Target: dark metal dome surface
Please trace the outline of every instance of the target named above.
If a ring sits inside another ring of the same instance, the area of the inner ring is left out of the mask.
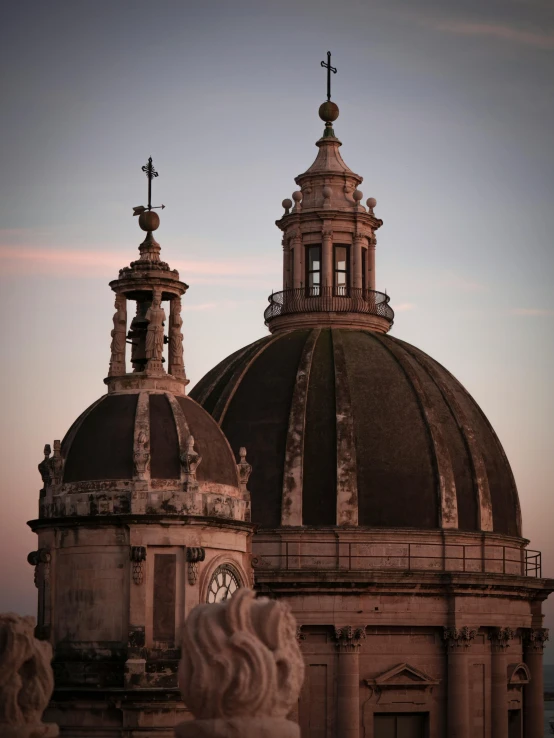
[[[62,442],[62,455],[65,459],[63,482],[70,483],[99,480],[131,480],[134,474],[133,454],[138,401],[141,391],[107,394],[94,403],[75,421]],[[208,482],[238,487],[239,483],[235,459],[227,441],[217,424],[196,402],[185,396],[172,396],[180,408],[186,429],[194,438],[195,448],[202,458],[196,474],[199,483]],[[168,392],[146,392],[147,398],[148,428],[150,460],[150,476],[154,479],[178,480],[181,475],[180,447],[175,415]]]
[[[252,498],[252,521],[264,527],[278,527],[287,520],[287,506],[295,504],[294,495],[301,496],[301,525],[330,526],[349,522],[338,519],[337,494],[349,489],[349,503],[356,513],[352,525],[425,529],[449,528],[464,531],[488,531],[515,536],[521,535],[520,510],[514,478],[500,442],[480,408],[463,387],[445,368],[415,347],[398,339],[361,330],[318,328],[276,333],[235,352],[210,371],[190,393],[219,423],[235,452],[244,444],[254,471],[248,483]]]

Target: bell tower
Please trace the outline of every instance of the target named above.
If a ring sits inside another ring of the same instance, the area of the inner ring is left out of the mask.
[[[28,523],[38,535],[38,549],[28,556],[34,568],[39,601],[37,635],[50,641],[54,650],[55,689],[47,717],[60,725],[62,737],[173,738],[173,725],[182,720],[184,708],[177,683],[180,629],[190,609],[201,602],[215,602],[229,598],[238,587],[252,585],[250,503],[247,485],[252,469],[241,446],[236,457],[216,422],[186,393],[181,310],[181,299],[188,287],[160,256],[160,246],[153,236],[161,221],[151,202],[151,183],[156,174],[151,158],[143,169],[148,177],[148,205],[133,209],[146,236],[139,247],[139,258],[119,271],[118,278],[109,284],[116,295],[106,393],[78,417],[62,440],[46,446],[39,470],[43,481],[37,519]],[[129,325],[127,312],[134,313]]]

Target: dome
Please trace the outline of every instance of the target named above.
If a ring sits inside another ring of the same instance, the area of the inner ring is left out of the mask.
[[[132,480],[135,473],[133,456],[136,437],[145,423],[149,432],[150,474],[151,479],[177,480],[181,478],[181,455],[185,452],[186,440],[192,434],[195,449],[202,459],[197,468],[196,475],[199,486],[214,485],[239,487],[238,470],[230,446],[217,424],[196,402],[185,396],[175,396],[170,392],[136,392],[108,393],[91,405],[74,423],[62,441],[61,451],[64,461],[63,484],[101,480]]]
[[[420,350],[401,340],[369,331],[335,328],[311,328],[277,332],[233,354],[210,371],[190,393],[219,423],[235,452],[242,443],[247,447],[253,471],[249,484],[252,502],[252,522],[271,528],[283,525],[331,526],[339,524],[390,528],[457,529],[464,531],[487,531],[514,536],[521,535],[519,504],[513,475],[501,445],[482,411],[460,383],[442,366]]]

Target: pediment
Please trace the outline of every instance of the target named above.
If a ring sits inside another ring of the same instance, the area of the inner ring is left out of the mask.
[[[531,675],[527,665],[523,663],[511,664],[508,667],[508,684],[513,686],[516,685],[523,685],[528,684],[531,680]]]
[[[428,674],[407,663],[402,663],[385,672],[371,680],[366,680],[367,683],[380,688],[392,688],[425,687],[437,685],[439,681]]]

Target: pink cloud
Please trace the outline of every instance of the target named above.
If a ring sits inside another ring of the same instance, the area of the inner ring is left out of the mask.
[[[116,278],[120,268],[129,264],[133,257],[127,252],[120,251],[47,249],[24,246],[0,246],[0,258],[3,264],[3,276],[14,276],[31,274],[52,275],[63,277],[83,276]],[[278,270],[278,264],[268,264],[267,259],[219,259],[203,260],[191,259],[171,261],[170,266],[177,269],[184,280],[194,277],[195,283],[216,284],[239,281],[253,283],[261,277]]]
[[[430,24],[437,30],[463,35],[478,36],[484,36],[522,44],[547,50],[554,49],[554,34],[522,30],[505,25],[459,21],[447,21],[431,22]]]

